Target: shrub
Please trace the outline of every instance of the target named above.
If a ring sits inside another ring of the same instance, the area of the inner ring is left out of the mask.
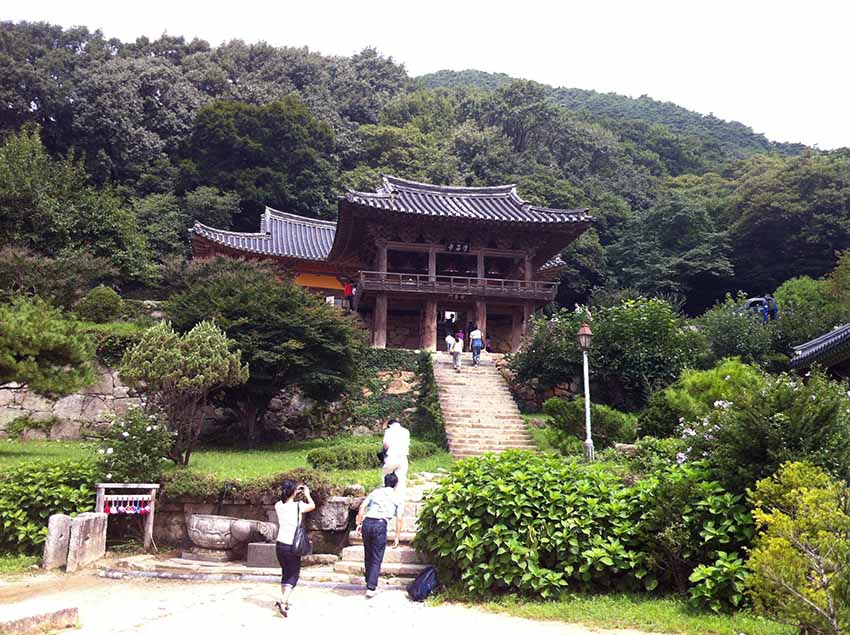
[[[729,611],[741,608],[745,603],[745,597],[746,587],[750,574],[740,554],[718,551],[717,560],[712,564],[699,564],[688,579],[692,584],[690,590],[690,604],[700,608],[708,608],[715,612]]]
[[[81,319],[97,323],[109,322],[118,319],[123,313],[123,299],[111,288],[103,285],[99,285],[89,291],[87,295],[75,305],[74,311]]]
[[[684,440],[677,438],[666,438],[644,437],[635,442],[636,450],[634,454],[628,457],[629,464],[637,472],[646,474],[667,468],[678,464],[686,447]]]
[[[365,444],[358,442],[348,442],[314,449],[309,451],[305,457],[312,468],[330,470],[380,468],[381,464],[377,457],[377,453],[382,447],[379,439],[374,439],[374,443]],[[432,443],[411,439],[409,459],[415,460],[431,456],[439,450],[438,446]]]
[[[689,444],[688,458],[704,460],[715,478],[732,491],[743,493],[761,479],[768,477],[787,461],[808,461],[844,480],[850,475],[850,400],[846,384],[830,381],[822,371],[813,371],[807,381],[785,374],[778,376],[766,376],[757,389],[741,391],[733,401],[718,401],[710,413],[703,418],[683,424],[682,434]]]
[[[535,385],[542,390],[551,389],[563,383],[569,382],[582,373],[582,355],[576,344],[576,336],[582,321],[586,316],[585,311],[570,311],[566,309],[561,309],[550,318],[541,317],[531,319],[528,334],[521,350],[510,357],[510,367],[518,382]]]
[[[763,323],[762,318],[742,309],[743,304],[747,298],[745,294],[740,294],[734,298],[728,293],[725,300],[708,310],[698,321],[708,341],[712,359],[717,360],[732,357],[739,357],[743,362],[767,365],[773,353],[773,322]]]
[[[695,566],[716,563],[719,551],[734,552],[751,532],[751,520],[739,498],[728,494],[698,470],[677,465],[628,487],[609,472],[578,462],[567,463],[554,456],[511,451],[496,455],[487,455],[455,463],[450,473],[427,498],[418,518],[419,528],[414,545],[432,557],[446,583],[457,583],[471,596],[510,592],[549,597],[568,589],[671,589],[674,578],[686,586]]]
[[[83,333],[78,322],[66,319],[59,310],[53,308],[38,297],[28,298],[18,296],[9,303],[0,303],[0,383],[18,382],[39,393],[70,393],[89,383],[94,379],[93,363],[93,344],[90,338]]]
[[[161,475],[164,461],[174,442],[174,436],[158,419],[156,415],[147,415],[139,408],[131,408],[125,415],[117,418],[109,429],[101,438],[101,446],[98,450],[100,470],[107,480],[118,482],[152,483],[158,481]]]
[[[607,406],[591,403],[591,430],[595,446],[601,449],[621,442],[630,443],[635,439],[636,415],[620,412]],[[551,398],[544,403],[544,412],[551,417],[549,426],[558,431],[559,435],[573,437],[581,439],[585,439],[585,414],[583,397],[568,401],[558,398]]]
[[[94,507],[94,484],[98,479],[96,468],[92,463],[67,461],[49,464],[41,463],[26,463],[12,468],[0,476],[0,550],[23,553],[36,553],[43,544],[47,533],[47,522],[50,515],[58,513],[73,515],[86,511],[92,511]]]
[[[138,324],[130,322],[112,322],[103,324],[87,323],[82,326],[82,332],[92,338],[95,344],[95,355],[100,362],[108,366],[115,366],[119,365],[126,351],[138,343],[146,329]]]
[[[31,430],[42,432],[48,436],[54,425],[58,422],[58,418],[52,416],[45,418],[33,418],[29,415],[18,417],[10,422],[7,426],[5,430],[9,438],[15,439],[19,439],[26,431]]]
[[[703,417],[711,411],[715,403],[733,401],[739,393],[756,390],[761,385],[764,374],[756,367],[745,364],[736,359],[725,359],[709,370],[685,370],[676,382],[662,391],[654,393],[638,420],[638,435],[645,436],[668,437],[674,435],[681,422],[694,420]]]
[[[771,477],[758,482],[751,497],[759,532],[748,562],[753,573],[750,580],[751,592],[756,608],[773,619],[795,625],[804,633],[846,633],[850,627],[850,490],[846,483],[832,479],[824,470],[805,463],[786,463]]]
[[[147,330],[136,345],[125,353],[122,363],[121,375],[131,385],[144,388],[151,405],[162,410],[168,426],[175,433],[173,445],[167,456],[179,464],[187,465],[200,433],[210,394],[223,388],[244,383],[248,376],[247,367],[241,364],[241,352],[232,350],[232,342],[212,323],[202,322],[184,335],[176,334],[169,324],[161,323]]]
[[[792,347],[811,340],[850,320],[850,307],[840,301],[826,280],[814,280],[806,275],[788,280],[781,285],[774,294],[780,309],[779,318],[774,324],[774,348],[789,355],[792,353]]]

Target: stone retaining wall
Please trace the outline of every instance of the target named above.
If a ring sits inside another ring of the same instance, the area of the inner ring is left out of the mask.
[[[98,367],[96,383],[77,393],[54,399],[46,398],[14,383],[0,385],[0,438],[5,437],[7,426],[15,419],[23,417],[44,421],[55,419],[55,423],[47,429],[28,430],[23,433],[23,439],[79,439],[88,433],[109,425],[115,416],[125,413],[130,406],[142,404],[137,394],[121,381],[115,369]]]
[[[165,496],[157,503],[154,522],[154,538],[157,545],[189,546],[187,527],[189,516],[193,514],[213,514],[278,523],[274,510],[275,498],[269,495],[258,502],[247,502],[239,501],[222,503],[220,510],[217,503],[202,499],[188,498],[169,499]],[[348,532],[353,528],[356,511],[364,497],[355,496],[334,496],[318,506],[316,510],[305,516],[309,535],[313,544],[313,553],[339,553],[347,544]]]

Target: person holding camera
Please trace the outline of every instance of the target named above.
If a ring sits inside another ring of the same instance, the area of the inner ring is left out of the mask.
[[[394,489],[398,483],[398,478],[393,472],[384,476],[384,487],[378,488],[373,491],[365,498],[358,511],[356,531],[362,536],[364,547],[365,576],[367,588],[365,597],[370,598],[375,596],[382,563],[386,547],[387,537],[387,524],[390,519],[395,518],[395,537],[393,548],[397,548],[402,530],[402,517],[399,513],[399,503]]]
[[[295,550],[293,544],[296,532],[303,515],[314,510],[316,506],[311,496],[309,488],[305,484],[297,485],[294,480],[287,479],[282,482],[280,500],[274,505],[278,521],[278,533],[276,543],[276,555],[282,570],[281,586],[282,596],[275,604],[282,616],[287,617],[290,609],[289,599],[299,579],[301,567],[301,557]]]

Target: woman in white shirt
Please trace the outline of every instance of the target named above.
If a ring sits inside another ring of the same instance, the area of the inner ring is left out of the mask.
[[[303,515],[314,510],[316,506],[311,497],[309,489],[306,485],[297,486],[294,481],[287,479],[282,482],[280,500],[274,505],[278,521],[278,534],[276,544],[276,555],[282,569],[281,587],[282,593],[281,600],[274,603],[278,610],[284,617],[288,617],[290,596],[299,579],[301,564],[301,557],[294,553],[292,545],[297,527]],[[295,501],[297,494],[303,494],[304,501]]]

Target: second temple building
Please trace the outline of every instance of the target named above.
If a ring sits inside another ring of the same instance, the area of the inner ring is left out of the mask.
[[[514,186],[478,187],[437,186],[386,176],[376,192],[350,191],[340,199],[337,222],[312,219],[267,208],[261,219],[258,233],[229,232],[197,223],[190,229],[195,259],[220,255],[272,261],[283,275],[337,303],[341,303],[347,283],[355,290],[352,309],[358,312],[369,329],[372,345],[378,347],[436,350],[448,331],[466,331],[474,323],[484,332],[490,351],[505,352],[517,350],[528,321],[535,311],[554,300],[562,267],[559,253],[589,227],[592,218],[585,209],[565,210],[535,206],[521,199]]]

